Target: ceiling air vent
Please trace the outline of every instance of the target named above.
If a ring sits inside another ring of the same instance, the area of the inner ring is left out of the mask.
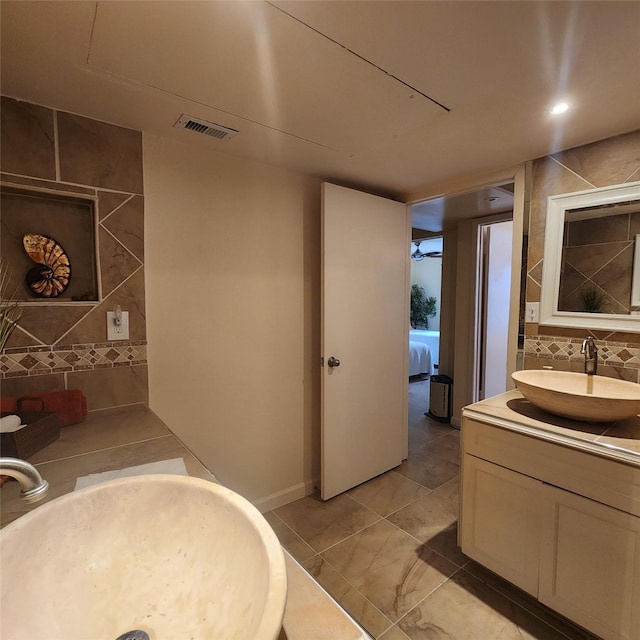
[[[180,127],[198,133],[219,139],[229,139],[239,133],[237,130],[190,116],[186,114],[182,114],[173,127]]]

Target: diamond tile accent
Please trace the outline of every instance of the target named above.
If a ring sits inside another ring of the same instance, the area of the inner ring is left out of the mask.
[[[81,359],[79,355],[75,352],[71,352],[71,353],[66,354],[63,359],[68,363],[72,365],[76,363],[77,361]]]
[[[49,347],[36,349],[26,347],[20,350],[14,349],[5,351],[0,357],[0,377],[5,378],[27,376],[53,372],[72,371],[79,371],[126,366],[134,366],[146,363],[146,342],[137,340],[134,347],[129,341],[114,343],[80,344]]]
[[[109,351],[104,354],[104,355],[107,359],[111,361],[115,361],[118,357],[120,354],[114,349],[110,349]]]
[[[34,367],[38,362],[38,360],[31,355],[28,355],[23,358],[19,360],[19,364],[26,369],[30,369]]]

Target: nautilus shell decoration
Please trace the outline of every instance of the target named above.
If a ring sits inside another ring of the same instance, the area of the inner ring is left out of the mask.
[[[32,292],[38,296],[51,298],[60,296],[69,285],[71,274],[71,266],[67,255],[61,245],[52,238],[40,234],[26,233],[23,237],[23,245],[26,252],[32,261],[38,265],[29,270],[25,277],[25,282]]]

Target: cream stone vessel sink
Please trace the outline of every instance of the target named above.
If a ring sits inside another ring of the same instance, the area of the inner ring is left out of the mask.
[[[0,565],[2,569],[0,608],[0,636],[3,640],[36,639],[86,639],[114,640],[134,630],[145,631],[150,640],[239,640],[273,640],[279,636],[286,602],[286,570],[283,552],[275,534],[261,514],[241,496],[214,483],[183,476],[156,475],[121,479],[100,484],[60,497],[19,518],[0,532]]]
[[[640,412],[640,385],[631,382],[595,375],[591,376],[581,373],[550,370],[525,370],[512,373],[512,377],[524,397],[536,406],[551,413],[568,418],[590,422],[615,421],[635,416]]]

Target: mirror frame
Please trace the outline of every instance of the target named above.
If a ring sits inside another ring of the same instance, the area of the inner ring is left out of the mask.
[[[634,250],[634,256],[632,280],[631,302],[631,306],[640,306],[640,233],[635,235]]]
[[[558,303],[565,215],[566,210],[611,204],[628,200],[640,199],[640,181],[570,193],[550,196],[547,200],[547,212],[543,253],[542,282],[541,286],[539,324],[562,327],[600,329],[628,332],[640,332],[640,315],[634,314],[625,315],[592,313],[564,312],[558,310]],[[632,276],[634,291],[640,281],[640,265],[638,240],[636,236],[635,257]]]

